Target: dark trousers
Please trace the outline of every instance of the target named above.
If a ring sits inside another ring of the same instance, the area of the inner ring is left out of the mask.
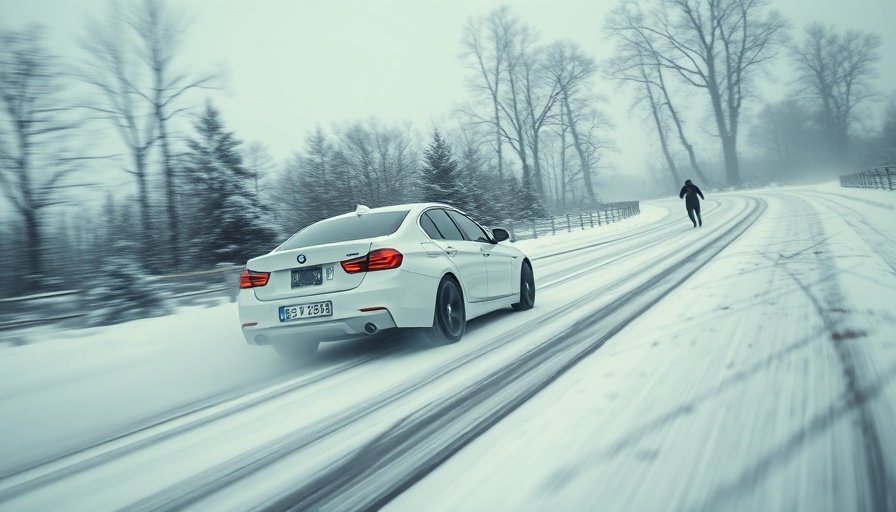
[[[698,220],[701,227],[702,225],[702,220],[700,211],[700,207],[699,203],[696,205],[688,205],[687,209],[689,217],[695,227],[698,225]],[[695,213],[696,215],[696,221],[695,218]]]

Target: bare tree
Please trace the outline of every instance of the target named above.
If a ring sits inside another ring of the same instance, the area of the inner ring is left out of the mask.
[[[81,46],[90,57],[84,61],[79,73],[80,78],[100,93],[99,97],[92,97],[84,106],[113,124],[126,148],[131,161],[124,171],[136,177],[140,228],[140,241],[143,250],[148,252],[153,245],[150,213],[149,170],[150,150],[157,139],[158,123],[145,92],[149,87],[149,73],[132,57],[136,51],[135,42],[126,31],[125,15],[121,10],[121,4],[112,3],[107,17],[102,20],[91,20],[88,27],[89,36],[83,39]]]
[[[189,23],[185,15],[166,0],[142,0],[141,4],[135,4],[128,20],[142,43],[142,58],[151,71],[152,85],[146,95],[152,105],[158,128],[158,138],[162,153],[161,157],[167,206],[168,232],[170,236],[170,247],[174,265],[179,266],[180,247],[175,182],[170,123],[176,117],[184,112],[185,108],[178,105],[183,95],[193,89],[214,87],[219,76],[211,73],[198,73],[183,67],[178,68],[175,61],[182,51]]]
[[[788,25],[777,11],[765,12],[766,0],[669,0],[650,3],[651,7],[645,11],[636,0],[623,3],[614,13],[611,33],[634,43],[645,53],[658,61],[662,67],[673,71],[685,84],[704,89],[708,94],[724,157],[727,181],[731,185],[739,185],[740,177],[737,144],[743,100],[751,93],[755,78],[765,64],[775,56],[782,43]]]
[[[874,65],[881,59],[878,50],[882,41],[877,34],[849,30],[841,34],[831,27],[816,23],[808,25],[803,43],[793,48],[792,54],[797,67],[800,92],[819,109],[822,127],[825,132],[832,155],[838,162],[845,163],[848,159],[848,149],[849,129],[854,111],[859,104],[873,96],[871,80],[875,75]]]
[[[885,116],[881,133],[879,151],[879,161],[886,163],[896,163],[896,95],[889,100],[885,113]]]
[[[526,118],[528,122],[527,136],[528,142],[528,148],[532,157],[532,170],[536,190],[541,197],[545,197],[544,179],[541,167],[542,156],[541,147],[541,132],[548,125],[557,122],[556,106],[559,96],[560,83],[554,80],[545,58],[545,50],[533,52],[525,57],[522,63],[523,69],[523,87],[525,100]]]
[[[595,143],[584,136],[588,132],[581,129],[579,120],[583,113],[589,113],[591,102],[586,100],[587,96],[586,87],[596,72],[594,61],[583,53],[579,47],[571,42],[552,44],[547,53],[547,66],[559,91],[560,108],[562,109],[563,123],[562,133],[569,133],[582,170],[582,178],[587,196],[594,205],[600,202],[593,183],[593,171],[588,146],[597,147]],[[574,109],[575,105],[582,105],[583,109],[580,113]]]
[[[409,127],[402,128],[392,128],[382,127],[377,120],[371,120],[366,123],[356,122],[341,129],[336,137],[333,158],[333,172],[345,176],[352,184],[351,192],[354,199],[369,206],[379,206],[404,202],[414,196],[414,181],[418,173],[419,159],[412,149],[413,141]]]
[[[218,78],[214,73],[199,73],[176,66],[176,61],[182,51],[189,24],[185,14],[165,0],[142,0],[125,5],[111,1],[106,19],[92,21],[87,36],[82,44],[91,56],[83,73],[84,80],[102,92],[103,103],[90,106],[115,123],[132,156],[134,168],[129,171],[137,175],[145,242],[149,244],[150,212],[148,185],[148,160],[153,146],[158,143],[165,195],[168,242],[173,266],[179,266],[180,250],[175,175],[175,159],[171,123],[187,109],[183,105],[184,95],[194,89],[214,87]]]
[[[528,95],[535,87],[532,82],[533,56],[535,36],[528,28],[513,18],[513,24],[508,27],[506,33],[508,42],[507,63],[507,72],[504,78],[506,83],[504,98],[499,100],[499,107],[506,121],[502,126],[501,132],[504,139],[516,153],[521,165],[521,180],[523,208],[538,216],[543,208],[532,173],[529,157],[530,142],[528,137],[534,124],[527,109],[527,99],[531,100]]]
[[[0,136],[0,186],[15,212],[21,216],[25,236],[29,275],[36,277],[44,273],[44,230],[46,223],[41,214],[46,208],[65,202],[64,192],[75,184],[67,180],[77,171],[83,169],[83,161],[90,157],[78,156],[69,147],[72,135],[84,122],[75,115],[73,106],[67,105],[62,98],[68,89],[61,61],[47,50],[42,28],[33,27],[23,31],[0,32]]]
[[[510,37],[518,22],[512,16],[508,7],[504,6],[493,12],[488,17],[469,20],[465,28],[463,38],[464,56],[474,75],[468,82],[470,89],[488,99],[491,110],[491,117],[481,117],[471,112],[471,116],[481,123],[492,124],[494,132],[494,148],[497,155],[498,173],[501,177],[504,171],[502,117],[500,98],[503,91],[502,86],[506,72],[506,64],[511,45]]]
[[[267,145],[261,142],[256,141],[248,144],[244,152],[244,164],[248,171],[253,177],[256,194],[261,194],[265,189],[264,182],[271,177],[274,167],[274,160]]]
[[[535,216],[541,216],[544,209],[533,172],[529,153],[532,147],[529,138],[534,124],[544,123],[544,119],[533,122],[529,111],[542,110],[536,103],[534,91],[538,77],[538,65],[534,54],[536,38],[533,32],[509,11],[506,6],[495,10],[485,17],[467,24],[464,39],[465,55],[476,75],[469,83],[474,92],[479,92],[481,97],[488,97],[491,114],[481,115],[475,112],[468,112],[474,123],[491,125],[494,129],[498,154],[499,176],[503,176],[505,164],[502,147],[506,143],[515,152],[520,163],[522,187],[519,199],[522,203],[522,210],[531,212]]]
[[[650,46],[650,41],[645,39],[646,34],[642,31],[618,29],[631,25],[631,13],[623,9],[617,9],[609,19],[607,24],[608,30],[616,37],[616,55],[608,64],[606,74],[610,79],[631,84],[639,89],[635,101],[635,105],[644,105],[653,123],[660,141],[661,149],[675,184],[683,182],[669,146],[668,122],[672,122],[678,135],[678,139],[688,155],[691,167],[702,182],[708,182],[697,160],[695,151],[684,131],[683,122],[678,110],[673,104],[669,85],[666,80],[664,68],[654,52],[646,51]]]
[[[660,93],[657,89],[662,87],[659,82],[662,67],[649,65],[645,58],[644,54],[639,47],[635,46],[632,52],[625,52],[627,47],[624,41],[617,44],[617,54],[610,62],[606,71],[608,78],[624,83],[632,83],[638,88],[633,106],[645,105],[659,139],[661,150],[673,179],[673,183],[681,183],[681,177],[669,145],[667,120],[665,116],[665,111],[662,107]]]

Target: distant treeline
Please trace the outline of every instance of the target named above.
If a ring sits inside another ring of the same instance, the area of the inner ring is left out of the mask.
[[[797,180],[817,174],[896,161],[896,103],[890,100],[882,126],[857,134],[857,116],[880,95],[871,87],[879,60],[879,35],[813,24],[792,38],[792,25],[764,2],[738,0],[622,1],[606,20],[593,20],[615,44],[614,58],[598,63],[573,41],[545,41],[507,6],[458,27],[470,98],[452,114],[452,123],[422,132],[412,126],[386,126],[375,119],[351,122],[306,134],[286,161],[276,161],[263,141],[243,142],[213,104],[223,72],[189,68],[183,57],[189,18],[186,5],[166,0],[142,0],[111,3],[102,17],[88,21],[76,45],[80,58],[56,55],[46,29],[0,30],[0,183],[5,201],[0,232],[0,292],[5,296],[41,289],[100,286],[117,265],[136,276],[206,269],[220,263],[242,263],[308,223],[365,204],[371,206],[428,200],[447,201],[487,221],[534,218],[597,207],[610,175],[609,157],[614,150],[613,125],[602,107],[617,90],[605,85],[609,79],[636,93],[632,112],[644,115],[645,155],[654,159],[653,176],[643,183],[643,190],[673,189],[688,176],[708,187],[741,186],[755,182]],[[772,62],[797,76],[790,99],[763,104],[759,92]],[[85,204],[86,191],[109,186],[109,168],[130,186]],[[118,150],[107,148],[96,140],[116,140]],[[636,170],[616,169],[617,177]]]

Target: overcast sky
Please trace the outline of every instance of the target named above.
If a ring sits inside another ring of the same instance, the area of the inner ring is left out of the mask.
[[[376,117],[389,124],[409,120],[423,134],[448,117],[454,106],[465,101],[464,68],[460,58],[462,29],[468,18],[481,16],[506,3],[521,20],[539,31],[543,42],[572,39],[598,60],[607,57],[609,46],[601,31],[606,14],[617,4],[617,0],[519,0],[512,2],[493,0],[360,0],[342,1],[264,0],[191,0],[181,4],[196,17],[190,31],[185,61],[197,69],[225,68],[228,76],[226,91],[212,95],[228,126],[241,140],[265,142],[279,160],[302,148],[306,135],[318,125],[328,130],[333,124]],[[877,32],[882,38],[879,87],[884,95],[896,91],[896,0],[773,0],[771,4],[795,25],[797,36],[811,20],[834,24],[841,29],[859,29]],[[88,16],[104,12],[106,0],[0,0],[0,27],[17,29],[35,21],[49,27],[63,55],[70,51]],[[656,156],[643,146],[645,139],[641,127],[629,119],[628,100],[611,85],[599,82],[596,87],[611,100],[607,108],[618,127],[616,134],[621,151],[614,160],[621,169],[643,166],[645,155]]]

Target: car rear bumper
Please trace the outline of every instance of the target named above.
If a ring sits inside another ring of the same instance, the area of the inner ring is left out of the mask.
[[[247,343],[255,345],[269,345],[283,342],[287,343],[305,340],[312,341],[330,341],[343,340],[370,335],[382,330],[397,327],[391,315],[386,309],[362,314],[351,318],[337,319],[330,318],[297,320],[283,323],[279,325],[263,327],[255,326],[243,326],[243,333]]]
[[[241,289],[238,300],[239,315],[243,333],[248,343],[258,345],[299,341],[331,341],[348,339],[395,327],[407,328],[432,326],[435,292],[438,280],[400,270],[369,273],[360,286],[352,290],[273,300],[260,300],[252,289]],[[278,308],[318,302],[331,301],[332,316],[280,321]]]

